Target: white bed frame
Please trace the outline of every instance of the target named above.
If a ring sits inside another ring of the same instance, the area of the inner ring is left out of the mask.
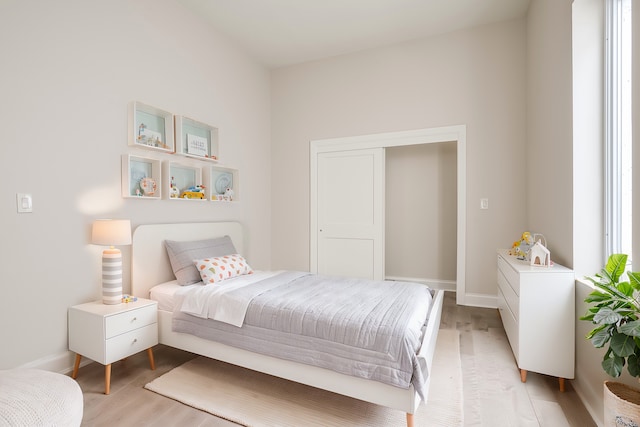
[[[414,414],[421,402],[412,385],[407,390],[375,381],[349,376],[325,369],[254,353],[187,334],[173,332],[171,326],[172,313],[160,310],[158,314],[159,343],[177,348],[253,370],[398,410],[406,412],[407,427],[412,427],[414,423]],[[149,299],[149,291],[154,285],[175,279],[164,245],[164,240],[196,240],[229,235],[239,253],[243,254],[243,227],[237,222],[213,222],[207,223],[152,224],[138,226],[133,234],[132,263],[132,295]],[[429,374],[432,369],[433,358],[441,316],[444,291],[435,291],[434,302],[419,356],[425,358]],[[428,374],[425,388],[428,392],[431,375]]]

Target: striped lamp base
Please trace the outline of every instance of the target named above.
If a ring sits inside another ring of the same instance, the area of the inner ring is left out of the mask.
[[[102,294],[103,304],[113,305],[122,303],[122,261],[121,252],[119,249],[111,248],[103,251],[102,260]]]

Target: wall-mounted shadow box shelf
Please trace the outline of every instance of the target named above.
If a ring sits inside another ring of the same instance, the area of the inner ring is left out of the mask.
[[[153,150],[172,153],[175,151],[174,133],[174,122],[172,113],[135,101],[129,104],[129,135],[128,144],[132,146]]]
[[[218,152],[219,148],[218,141],[218,128],[191,119],[183,116],[175,116],[176,153],[186,156],[214,162],[218,162]]]
[[[122,156],[122,196],[127,197],[149,199],[161,199],[161,164],[160,160],[134,155],[126,154]]]
[[[163,175],[164,179],[163,188],[165,188],[165,198],[172,200],[207,201],[208,189],[205,184],[203,189],[202,170],[200,167],[190,165],[179,162],[169,161],[163,162]]]
[[[210,200],[218,202],[224,202],[239,201],[239,173],[237,169],[235,169],[219,166],[211,166],[206,168],[205,181],[209,186],[209,190]]]

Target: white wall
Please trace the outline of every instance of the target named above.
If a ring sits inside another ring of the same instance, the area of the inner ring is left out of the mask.
[[[604,21],[605,9],[603,0],[576,0],[573,4],[573,24],[572,28],[573,50],[573,172],[574,231],[573,236],[573,267],[577,277],[594,274],[605,258],[604,251],[604,209],[596,208],[604,205],[604,163],[603,159],[604,117]]]
[[[434,287],[455,290],[457,250],[457,208],[456,197],[457,185],[456,142],[451,142],[385,148],[386,157],[385,232],[385,277],[425,282]]]
[[[574,228],[574,269],[578,278],[597,273],[605,261],[604,235],[604,211],[598,207],[604,204],[604,123],[604,88],[604,31],[605,5],[603,0],[574,0],[573,5],[573,116],[574,136],[573,149],[574,169],[573,174]],[[572,384],[592,416],[599,426],[603,424],[603,381],[608,380],[619,381],[637,388],[638,380],[630,376],[625,370],[620,378],[614,379],[605,374],[601,366],[604,349],[597,349],[584,337],[594,325],[578,319],[590,308],[583,300],[594,288],[587,283],[576,281],[576,377]],[[634,91],[634,129],[640,121],[640,109],[636,108],[640,99],[640,76],[640,57],[634,55],[633,87]],[[635,24],[640,23],[640,7],[633,9],[634,31],[634,45],[640,45],[640,32]],[[640,164],[640,150],[634,150],[634,164]],[[639,199],[636,191],[634,210],[640,210]],[[637,168],[634,168],[634,183],[639,184]],[[634,234],[638,235],[640,227],[634,226]],[[636,131],[633,138],[638,139],[640,135]],[[639,257],[635,257],[636,270]],[[636,244],[638,239],[633,239]]]
[[[594,208],[604,204],[603,190],[603,138],[604,134],[603,123],[604,114],[603,93],[604,71],[604,2],[600,0],[576,0],[573,4],[573,23],[572,28],[573,50],[573,88],[574,176],[573,180],[574,220],[574,270],[578,278],[595,274],[601,267],[604,256],[603,236],[604,210]],[[593,418],[601,424],[603,415],[603,383],[607,376],[600,367],[604,351],[593,347],[592,343],[584,338],[593,327],[591,323],[578,320],[589,308],[583,301],[593,289],[589,284],[576,281],[576,377],[571,383]]]
[[[636,46],[633,50],[632,88],[633,92],[632,105],[633,122],[632,126],[633,150],[633,177],[632,182],[635,189],[640,188],[640,166],[640,149],[636,148],[640,146],[640,55],[638,55],[640,43],[640,8],[636,2],[632,8],[633,30],[633,36],[632,46]],[[633,231],[633,246],[632,251],[635,255],[633,261],[633,271],[640,271],[640,237],[640,225],[637,225],[638,221],[634,221]],[[633,202],[633,219],[640,218],[640,191],[635,191]]]
[[[467,292],[495,298],[495,248],[509,246],[526,226],[526,173],[522,162],[525,151],[525,26],[523,20],[516,20],[417,41],[275,70],[272,74],[272,218],[272,260],[274,268],[309,269],[309,140],[351,136],[463,124],[467,126]],[[490,209],[480,211],[480,200],[484,197],[490,198]]]
[[[268,71],[228,44],[225,40],[172,0],[115,0],[99,2],[76,0],[34,0],[24,1],[0,0],[0,57],[3,63],[0,84],[0,113],[2,128],[0,147],[0,215],[2,222],[0,329],[0,370],[46,359],[55,359],[51,366],[60,370],[67,361],[67,307],[100,298],[100,248],[89,244],[92,220],[105,217],[130,218],[133,224],[234,219],[244,223],[247,233],[246,256],[255,268],[270,268],[270,84]],[[222,163],[240,169],[241,201],[232,205],[192,204],[169,201],[122,199],[120,193],[120,155],[127,152],[127,104],[133,99],[219,127]],[[16,214],[16,192],[33,194],[33,214]],[[130,273],[129,248],[123,248],[125,277]],[[129,290],[129,277],[125,278],[125,291]]]
[[[544,234],[554,262],[573,268],[573,195],[572,74],[572,50],[571,37],[572,19],[571,0],[531,0],[527,16],[527,142],[526,161],[529,169],[526,178],[527,193],[528,227],[530,231]]]

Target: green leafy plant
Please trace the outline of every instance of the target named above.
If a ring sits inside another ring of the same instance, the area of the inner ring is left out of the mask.
[[[612,254],[600,274],[588,278],[597,288],[584,300],[592,305],[580,320],[590,321],[597,326],[586,336],[596,348],[608,347],[602,362],[602,366],[606,373],[612,377],[620,377],[625,364],[629,373],[634,377],[640,377],[640,302],[638,298],[640,291],[640,272],[627,272],[628,281],[619,281],[625,272],[627,258],[627,254]]]

